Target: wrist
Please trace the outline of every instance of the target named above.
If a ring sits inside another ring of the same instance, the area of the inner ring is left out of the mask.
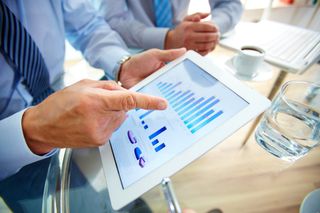
[[[174,40],[174,30],[169,30],[166,35],[165,40],[165,41],[164,49],[173,49],[174,47],[173,48]]]
[[[26,143],[30,150],[35,154],[39,155],[43,155],[51,151],[54,148],[44,145],[46,144],[41,141],[43,141],[40,133],[41,131],[37,124],[37,118],[38,118],[35,107],[34,107],[27,109],[24,113],[22,119],[22,128]]]
[[[129,56],[125,56],[120,60],[119,60],[117,64],[118,64],[118,72],[115,80],[116,82],[121,84],[123,81],[123,77],[126,76],[127,68],[128,61],[132,58]]]

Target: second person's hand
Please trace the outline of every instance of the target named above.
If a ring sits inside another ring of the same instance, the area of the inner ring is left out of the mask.
[[[173,29],[168,32],[166,37],[165,44],[165,49],[184,47],[189,50],[193,50],[197,52],[202,55],[205,55],[212,51],[215,48],[219,41],[220,35],[218,27],[214,23],[210,21],[200,21],[207,17],[210,13],[196,13],[185,17],[183,21]]]
[[[159,69],[165,65],[165,63],[169,62],[181,56],[187,51],[184,47],[179,49],[166,50],[152,49],[133,56],[126,62],[122,66],[119,75],[119,79],[122,84],[122,86],[126,88],[130,88],[145,78]]]

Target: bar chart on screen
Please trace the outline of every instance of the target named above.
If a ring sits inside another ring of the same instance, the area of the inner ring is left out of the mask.
[[[165,143],[160,143],[160,140],[156,137],[158,136],[162,133],[166,131],[168,127],[164,126],[149,135],[148,137],[151,142],[152,146],[154,147],[154,151],[158,152],[164,148],[166,147]],[[144,119],[145,119],[153,112],[154,112],[153,110],[149,110],[147,111],[141,110],[142,112],[138,117],[139,117],[141,124],[146,131],[149,127]],[[140,109],[137,108],[136,111],[139,111]]]
[[[212,122],[224,113],[223,110],[218,109],[216,105],[220,102],[220,98],[213,96],[203,97],[197,94],[187,87],[182,84],[184,83],[180,81],[173,83],[165,82],[161,82],[157,83],[157,87],[161,93],[164,98],[166,98],[169,103],[170,107],[177,113],[179,117],[192,134],[194,134],[207,125]],[[145,115],[143,113],[140,117]],[[148,112],[144,113],[147,114]]]

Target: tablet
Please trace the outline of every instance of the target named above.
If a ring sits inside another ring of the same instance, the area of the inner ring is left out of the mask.
[[[209,60],[192,51],[188,51],[185,55],[168,64],[135,86],[131,90],[163,97],[168,101],[168,107],[165,111],[135,109],[128,112],[128,116],[124,123],[112,134],[110,141],[100,148],[101,157],[110,196],[112,207],[118,210],[161,182],[164,177],[169,177],[211,149],[242,126],[265,110],[269,106],[270,101],[245,85],[226,72],[219,68]]]

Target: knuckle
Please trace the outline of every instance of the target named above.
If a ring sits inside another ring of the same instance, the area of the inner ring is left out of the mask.
[[[122,105],[124,109],[125,111],[126,109],[126,111],[130,109],[135,108],[136,104],[136,102],[134,96],[131,94],[129,94],[123,98],[122,101]]]

